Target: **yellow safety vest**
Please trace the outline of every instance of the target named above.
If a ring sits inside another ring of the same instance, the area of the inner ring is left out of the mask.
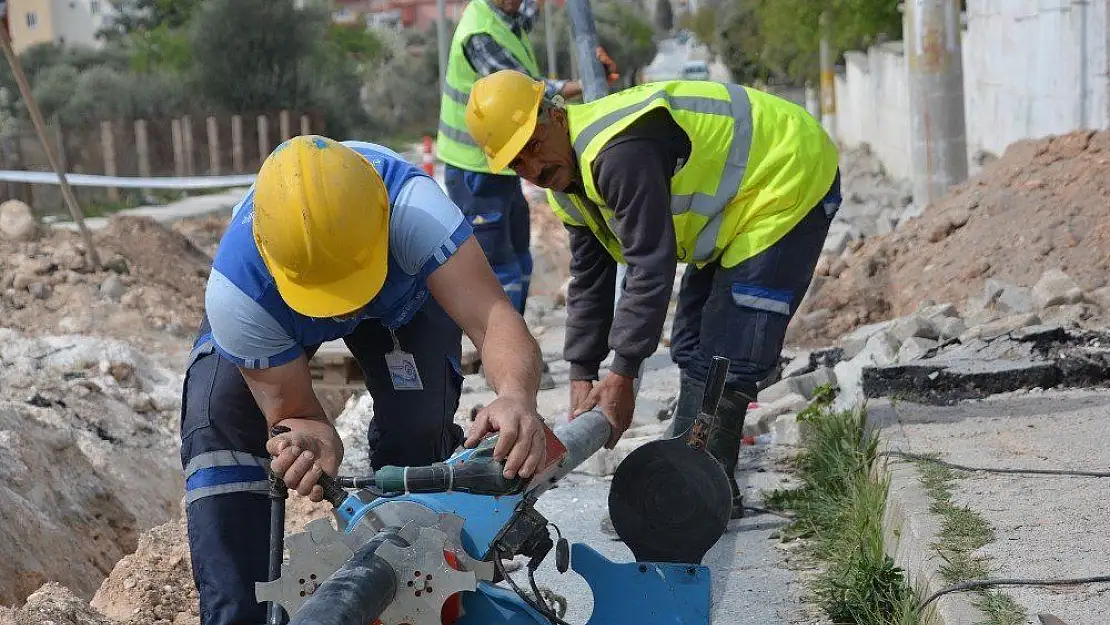
[[[441,98],[441,108],[439,128],[437,136],[437,156],[444,162],[466,170],[490,173],[487,159],[468,132],[465,122],[465,110],[473,84],[480,78],[465,56],[464,45],[474,34],[487,34],[506,50],[534,77],[539,77],[539,72],[534,52],[526,33],[518,38],[487,0],[472,0],[466,8],[454,33],[451,44],[445,83],[445,91]],[[510,169],[498,173],[515,175]]]
[[[590,103],[566,107],[572,140],[586,197],[548,191],[551,207],[565,224],[589,227],[617,262],[624,262],[615,227],[615,215],[595,186],[591,167],[600,150],[617,134],[651,110],[663,107],[686,134],[691,142],[691,154],[671,178],[671,209],[677,240],[678,260],[700,266],[719,260],[724,267],[731,267],[766,250],[794,227],[829,191],[838,167],[838,150],[820,124],[804,109],[783,99],[739,85],[700,81],[667,81],[636,86]]]

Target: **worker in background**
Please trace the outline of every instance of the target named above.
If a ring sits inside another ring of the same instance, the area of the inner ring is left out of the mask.
[[[546,99],[544,85],[518,72],[502,71],[476,82],[466,112],[467,127],[495,170],[508,166],[528,181],[548,189],[552,207],[567,227],[572,254],[564,354],[571,367],[571,416],[598,405],[614,425],[610,448],[632,422],[635,400],[633,383],[642,361],[657,350],[679,261],[688,264],[678,292],[670,355],[681,371],[681,386],[671,434],[684,433],[695,420],[712,356],[732,359],[716,427],[707,447],[727,471],[733,492],[733,516],[739,516],[742,502],[735,475],[747,405],[756,398],[757,386],[776,367],[788,324],[808,288],[831,221],[840,205],[838,151],[817,120],[792,102],[743,86],[703,81],[670,81],[637,86],[583,105],[561,106]],[[627,263],[627,274],[618,308],[612,309],[617,262]],[[607,375],[599,383],[599,366],[611,350],[615,353]]]
[[[541,366],[540,351],[517,310],[506,297],[463,216],[433,179],[386,148],[369,143],[300,136],[280,145],[264,162],[250,191],[237,206],[217,251],[206,291],[206,315],[185,376],[181,430],[189,542],[203,625],[263,623],[266,605],[256,600],[254,583],[268,579],[268,463],[292,490],[320,502],[323,492],[316,483],[322,473],[336,476],[344,446],[313,390],[308,362],[320,344],[341,338],[358,361],[375,404],[368,433],[372,465],[425,465],[446,459],[463,441],[463,430],[453,422],[461,390],[461,326],[484,356],[486,375],[499,396],[478,415],[465,442],[470,447],[492,430],[501,433],[494,455],[505,460],[505,477],[528,476],[544,461],[545,439],[535,403]],[[289,432],[270,437],[273,426],[289,427]]]
[[[528,34],[533,27],[538,6],[537,0],[474,0],[467,5],[455,30],[450,47],[436,148],[438,158],[445,163],[445,185],[451,199],[462,209],[502,286],[521,314],[525,312],[533,264],[530,248],[530,229],[529,208],[518,177],[506,169],[491,170],[484,156],[467,133],[465,122],[465,107],[472,86],[478,78],[506,69],[516,70],[538,79],[541,75]],[[579,81],[543,80],[546,97],[573,98],[582,93]],[[540,388],[555,388],[546,361]],[[604,57],[615,75],[615,68],[602,49],[598,58]]]

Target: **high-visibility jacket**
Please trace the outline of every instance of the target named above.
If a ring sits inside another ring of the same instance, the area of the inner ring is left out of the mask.
[[[724,267],[731,267],[762,252],[791,230],[829,192],[838,168],[838,150],[818,121],[800,106],[760,91],[736,85],[703,81],[667,81],[637,86],[583,105],[569,105],[566,110],[585,197],[548,191],[551,206],[565,224],[589,227],[617,262],[624,262],[615,226],[615,215],[596,188],[592,168],[596,156],[613,137],[649,111],[664,108],[690,139],[691,154],[671,178],[671,209],[676,235],[679,261],[701,266],[719,260]]]
[[[464,46],[474,34],[486,34],[511,54],[532,77],[540,77],[537,62],[532,46],[526,34],[518,38],[487,0],[472,0],[464,11],[452,38],[445,80],[445,91],[442,95],[439,129],[437,137],[437,154],[440,160],[465,170],[490,173],[487,159],[468,132],[465,122],[465,110],[472,86],[480,77],[468,61],[464,52]],[[495,173],[512,174],[511,169]]]

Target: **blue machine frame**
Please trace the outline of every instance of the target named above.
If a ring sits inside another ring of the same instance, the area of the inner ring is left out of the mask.
[[[594,597],[593,611],[586,625],[710,625],[711,575],[709,569],[701,565],[640,562],[618,563],[609,560],[585,544],[576,543],[571,546],[571,568],[586,581]],[[452,513],[464,519],[462,531],[462,546],[471,557],[482,560],[504,527],[512,520],[515,512],[525,497],[521,494],[497,497],[459,492],[409,494],[375,499],[368,504],[352,494],[335,512],[345,531],[350,531],[364,515],[385,502],[406,501],[419,504],[437,513]],[[457,625],[550,625],[550,621],[528,605],[513,590],[480,581],[476,592],[462,592],[463,615],[456,621]],[[453,456],[446,463],[462,462],[479,450],[470,449]]]

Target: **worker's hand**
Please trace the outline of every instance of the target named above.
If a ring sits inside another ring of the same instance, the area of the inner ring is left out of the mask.
[[[579,407],[585,403],[593,388],[593,381],[589,380],[572,380],[570,386],[570,413],[567,420],[572,420],[589,409],[579,410]]]
[[[336,430],[330,423],[315,419],[292,418],[283,420],[278,425],[289,427],[290,431],[274,436],[267,441],[266,448],[273,458],[271,468],[290,488],[316,502],[323,500],[323,490],[317,483],[323,471],[336,477],[343,454],[343,444]]]
[[[546,440],[541,417],[537,414],[534,401],[528,402],[514,396],[501,396],[479,411],[464,446],[471,448],[477,445],[486,434],[497,431],[499,435],[493,453],[494,460],[506,459],[503,474],[508,480],[518,476],[528,479],[546,461]]]
[[[595,50],[596,57],[601,63],[605,69],[608,83],[610,86],[620,78],[619,71],[615,62],[608,54],[606,50],[601,46],[597,46]]]
[[[634,379],[614,373],[609,373],[603,380],[593,387],[587,398],[576,407],[574,416],[594,408],[599,407],[611,425],[611,436],[606,445],[606,449],[613,449],[625,431],[630,427],[633,417],[635,406]]]

